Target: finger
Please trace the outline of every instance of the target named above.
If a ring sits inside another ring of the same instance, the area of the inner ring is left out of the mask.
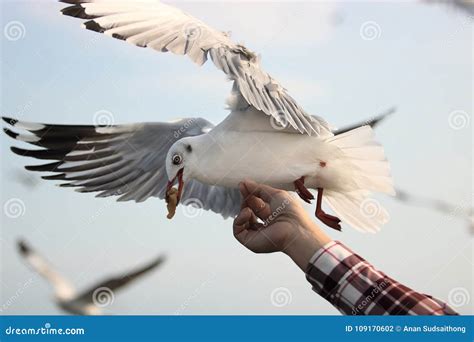
[[[278,190],[263,184],[259,184],[251,180],[246,180],[243,181],[244,188],[245,187],[249,194],[252,194],[262,199],[267,202],[270,202],[273,196],[274,195],[275,195]]]
[[[243,182],[240,182],[239,185],[239,189],[242,196],[241,210],[242,209],[248,206],[246,201],[249,195],[249,193]]]
[[[233,225],[233,231],[234,235],[238,240],[240,234],[249,228],[250,222],[250,221],[252,214],[251,210],[248,208],[244,208],[234,220]]]
[[[251,212],[251,216],[249,229],[252,230],[258,230],[263,227],[263,225],[259,220],[256,214],[248,207],[247,207]]]
[[[259,219],[266,220],[271,214],[271,210],[270,205],[260,198],[254,195],[250,195],[246,201],[248,206]]]
[[[258,230],[262,225],[258,221],[258,219],[254,212],[249,208],[248,207],[248,205],[247,200],[249,196],[249,193],[242,181],[239,184],[239,189],[243,198],[242,200],[241,207],[241,211],[245,208],[246,208],[250,210],[251,216],[249,220],[248,219],[249,225],[248,229],[254,230]]]
[[[244,198],[248,197],[249,193],[249,192],[246,186],[245,185],[245,181],[239,183],[239,188],[240,192]]]

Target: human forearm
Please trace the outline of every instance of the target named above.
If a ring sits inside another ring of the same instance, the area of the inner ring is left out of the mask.
[[[295,228],[295,233],[289,237],[289,241],[282,251],[286,254],[296,263],[299,268],[305,272],[308,266],[308,263],[312,256],[322,247],[333,240],[313,222],[309,222],[300,227]]]

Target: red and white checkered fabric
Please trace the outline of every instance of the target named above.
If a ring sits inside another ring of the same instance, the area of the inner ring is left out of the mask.
[[[430,296],[419,293],[403,285],[374,268],[372,265],[338,241],[334,241],[329,243],[315,253],[308,265],[306,278],[313,286],[313,290],[326,299],[342,313],[348,315],[457,315],[457,313],[446,304]]]

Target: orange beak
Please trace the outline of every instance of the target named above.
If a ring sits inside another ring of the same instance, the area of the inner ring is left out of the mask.
[[[178,180],[178,185],[177,204],[178,204],[180,200],[184,186],[183,175],[184,168],[181,168],[177,173],[175,177],[167,183],[167,189],[166,193],[168,193],[170,191],[174,184],[177,178]]]

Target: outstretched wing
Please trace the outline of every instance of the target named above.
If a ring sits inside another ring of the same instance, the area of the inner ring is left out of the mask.
[[[40,255],[33,250],[25,241],[21,240],[17,244],[18,250],[20,254],[26,261],[32,269],[49,281],[54,288],[56,297],[62,300],[67,300],[72,299],[75,295],[75,290],[71,284],[67,280],[54,270],[50,264]]]
[[[124,274],[113,277],[100,282],[88,289],[82,293],[77,297],[77,301],[88,303],[93,303],[94,299],[93,297],[95,291],[102,288],[106,288],[112,291],[118,290],[119,289],[134,281],[141,276],[149,272],[162,265],[166,260],[164,256],[159,256],[158,258],[149,263]]]
[[[171,6],[160,3],[154,0],[124,1],[96,0],[61,0],[72,5],[61,10],[64,15],[85,19],[84,27],[128,42],[140,47],[148,47],[160,52],[170,51],[176,54],[187,55],[195,62],[200,65],[204,64],[209,55],[217,68],[223,71],[234,83],[234,89],[240,93],[247,103],[267,115],[271,115],[279,122],[286,125],[288,123],[297,131],[311,135],[323,135],[329,133],[330,129],[325,121],[318,117],[312,116],[305,112],[280,84],[261,68],[258,56],[243,45],[233,43],[230,39],[228,34],[214,29],[197,19]]]
[[[76,187],[77,192],[98,192],[97,197],[119,196],[118,201],[133,200],[140,203],[151,197],[164,198],[168,179],[165,166],[165,161],[168,150],[176,141],[184,137],[200,135],[212,129],[213,125],[203,118],[187,118],[172,122],[152,123],[143,123],[107,126],[52,125],[24,122],[9,118],[2,119],[15,128],[26,130],[24,135],[5,128],[4,132],[12,138],[43,148],[34,150],[12,147],[11,150],[18,155],[53,161],[45,164],[26,166],[27,171],[52,172],[56,174],[41,177],[44,179],[64,181],[60,186],[65,187]],[[240,195],[239,190],[204,184],[193,179],[186,183],[182,200],[183,205],[198,205],[204,209],[219,213],[226,218],[237,214],[240,207]]]

